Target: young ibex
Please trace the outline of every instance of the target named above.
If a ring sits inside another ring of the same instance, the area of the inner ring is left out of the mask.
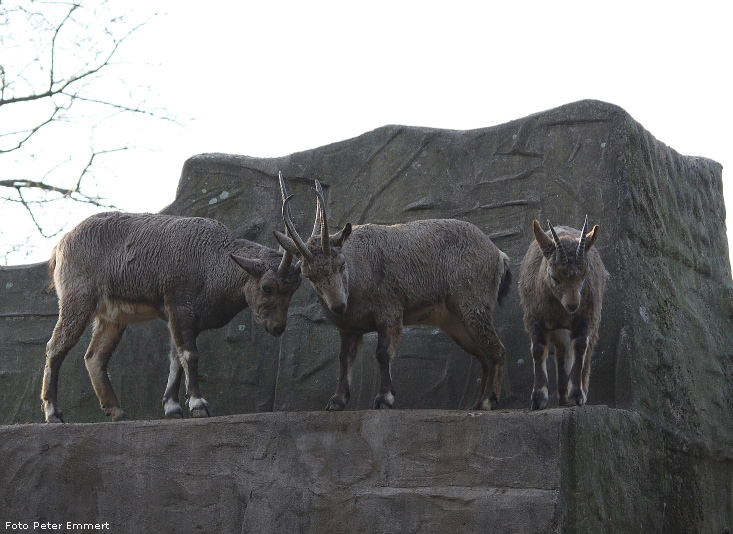
[[[549,223],[549,235],[542,230],[538,220],[532,223],[535,240],[530,246],[521,264],[519,282],[520,301],[523,307],[525,328],[530,337],[534,369],[534,384],[531,400],[531,410],[546,409],[548,398],[546,360],[550,344],[555,347],[558,399],[561,406],[570,404],[582,406],[587,400],[593,348],[597,341],[606,276],[606,272],[597,249],[592,248],[599,234],[598,224],[589,233],[587,215],[582,231],[566,227],[555,228]]]
[[[85,363],[102,408],[114,421],[125,417],[107,375],[108,361],[128,324],[159,318],[167,322],[172,338],[169,378],[163,401],[166,416],[182,417],[178,396],[182,372],[185,372],[188,405],[194,417],[210,416],[210,409],[199,389],[197,370],[199,356],[196,341],[199,332],[224,326],[245,307],[250,306],[255,320],[274,336],[280,336],[285,329],[289,302],[300,281],[300,266],[292,266],[292,256],[244,239],[235,239],[227,228],[219,222],[209,219],[151,214],[129,214],[110,212],[88,217],[56,244],[49,263],[49,273],[59,298],[59,318],[47,347],[42,392],[42,407],[47,422],[64,422],[57,402],[58,373],[63,360],[92,321],[94,326],[91,342],[85,355]]]
[[[508,257],[496,247],[488,237],[474,225],[459,220],[424,220],[390,226],[368,224],[352,226],[349,222],[339,233],[330,236],[324,198],[320,184],[316,179],[317,208],[313,233],[306,243],[299,236],[289,215],[288,198],[283,202],[282,212],[289,236],[276,231],[276,237],[284,249],[301,259],[302,274],[311,282],[319,298],[326,317],[339,331],[341,339],[338,387],[328,403],[326,410],[343,410],[349,399],[352,367],[365,333],[374,331],[378,333],[377,357],[381,375],[380,390],[373,403],[375,409],[392,407],[395,393],[391,381],[390,365],[404,325],[437,325],[480,362],[483,374],[479,394],[473,409],[492,409],[500,395],[504,370],[505,350],[492,324],[492,304],[507,295],[511,279]]]

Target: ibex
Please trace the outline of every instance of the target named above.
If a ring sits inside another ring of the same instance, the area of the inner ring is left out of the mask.
[[[390,373],[390,365],[404,325],[431,325],[439,327],[479,361],[483,371],[479,395],[472,409],[491,409],[499,400],[504,370],[505,350],[492,324],[492,307],[495,301],[501,301],[509,291],[511,276],[508,257],[476,226],[459,220],[424,220],[390,226],[372,224],[356,225],[347,224],[336,234],[330,236],[325,202],[320,184],[316,179],[316,217],[312,235],[305,243],[298,234],[289,214],[287,193],[281,177],[284,199],[282,213],[289,236],[275,230],[276,238],[284,249],[300,259],[303,276],[310,281],[318,296],[326,317],[339,330],[341,341],[337,390],[327,404],[326,410],[343,410],[349,400],[352,368],[365,333],[376,331],[378,336],[376,356],[381,374],[381,385],[373,403],[373,409],[392,408],[395,394]]]
[[[589,233],[587,215],[582,230],[565,227],[554,228],[548,221],[549,235],[542,230],[538,221],[534,220],[532,224],[535,240],[531,244],[521,264],[519,282],[520,301],[524,312],[524,324],[531,341],[531,349],[534,365],[534,385],[531,397],[531,410],[546,409],[548,398],[546,360],[550,345],[554,345],[557,371],[557,390],[559,405],[584,405],[587,399],[593,349],[597,341],[606,276],[606,272],[599,253],[593,246],[599,234],[598,224]]]
[[[188,406],[194,418],[210,416],[209,405],[200,393],[197,371],[199,354],[196,341],[199,332],[224,326],[245,307],[250,306],[255,320],[276,337],[285,330],[289,301],[300,283],[300,267],[291,265],[293,256],[244,239],[235,239],[225,225],[210,219],[150,214],[128,214],[108,212],[88,217],[61,239],[54,249],[49,264],[49,273],[59,298],[59,318],[47,347],[42,392],[42,408],[47,422],[63,422],[62,413],[57,404],[58,375],[63,359],[79,339],[89,324],[93,322],[93,335],[85,357],[85,363],[102,408],[114,421],[125,417],[107,375],[108,362],[128,324],[159,318],[167,322],[172,340],[169,377],[163,400],[166,417],[183,417],[178,395],[182,373],[185,372]]]

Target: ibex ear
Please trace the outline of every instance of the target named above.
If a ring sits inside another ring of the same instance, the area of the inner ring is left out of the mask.
[[[265,265],[263,261],[258,259],[247,258],[230,253],[230,256],[234,262],[238,264],[241,268],[251,275],[256,277],[260,277],[265,271]]]
[[[278,230],[273,231],[274,236],[278,242],[283,248],[285,250],[297,258],[302,256],[295,243],[291,238]]]
[[[590,249],[593,245],[599,234],[599,225],[594,225],[592,230],[586,234],[586,243],[585,247],[586,251]]]
[[[554,254],[555,250],[555,246],[552,238],[547,235],[542,229],[540,224],[537,220],[533,220],[532,225],[533,232],[536,240],[544,256],[548,258]]]
[[[330,237],[330,240],[333,246],[341,247],[346,240],[350,236],[352,229],[351,223],[347,223],[342,230],[335,234]]]

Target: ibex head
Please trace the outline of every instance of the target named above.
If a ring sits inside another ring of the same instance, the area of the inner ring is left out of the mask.
[[[282,256],[273,250],[268,250],[264,257],[252,258],[231,254],[232,260],[250,275],[248,280],[244,287],[245,297],[255,319],[270,335],[279,336],[284,332],[286,326],[288,309],[292,296],[300,284],[300,265],[292,265],[292,256],[285,252]]]
[[[555,229],[548,220],[550,235],[543,231],[538,221],[534,220],[532,224],[535,238],[545,258],[546,269],[543,274],[546,284],[555,296],[569,313],[574,313],[579,309],[581,302],[581,294],[588,266],[587,253],[591,248],[598,236],[599,226],[595,225],[591,231],[587,232],[588,220],[587,215],[579,238],[574,238],[566,234],[559,238]]]
[[[349,274],[346,258],[340,249],[351,233],[351,224],[347,223],[342,230],[330,236],[322,187],[319,181],[315,180],[315,191],[317,198],[316,216],[312,234],[305,243],[295,229],[288,204],[292,197],[288,194],[281,174],[280,183],[283,200],[282,207],[282,216],[285,223],[288,235],[274,230],[276,239],[287,252],[299,258],[303,275],[310,281],[318,295],[332,312],[339,315],[345,313],[347,307]]]
[[[251,258],[230,254],[232,260],[250,275],[250,279],[245,285],[244,289],[247,302],[256,321],[272,335],[279,336],[284,332],[286,326],[288,309],[292,296],[299,286],[301,279],[301,267],[299,263],[293,264],[293,255],[285,249],[281,255],[273,250],[268,250],[265,258]]]

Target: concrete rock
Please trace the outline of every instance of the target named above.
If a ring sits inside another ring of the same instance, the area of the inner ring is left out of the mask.
[[[502,533],[560,532],[574,514],[582,516],[581,526],[597,526],[600,518],[585,512],[569,489],[581,493],[590,479],[563,475],[575,461],[573,453],[576,410],[554,410],[538,413],[467,413],[436,411],[364,411],[335,414],[285,412],[224,417],[203,421],[126,422],[115,424],[20,425],[0,427],[0,453],[5,461],[0,477],[0,518],[12,520],[66,523],[109,523],[111,531],[140,532],[405,532],[484,532],[489,528]],[[660,516],[660,506],[648,511],[631,499],[641,493],[631,468],[619,480],[629,484],[624,502],[632,507],[615,512],[627,525],[641,526]],[[595,406],[583,412],[601,427],[614,418],[635,429],[641,426],[638,416]],[[634,465],[645,452],[629,450],[622,439],[614,454],[595,459],[596,463],[618,462]]]

